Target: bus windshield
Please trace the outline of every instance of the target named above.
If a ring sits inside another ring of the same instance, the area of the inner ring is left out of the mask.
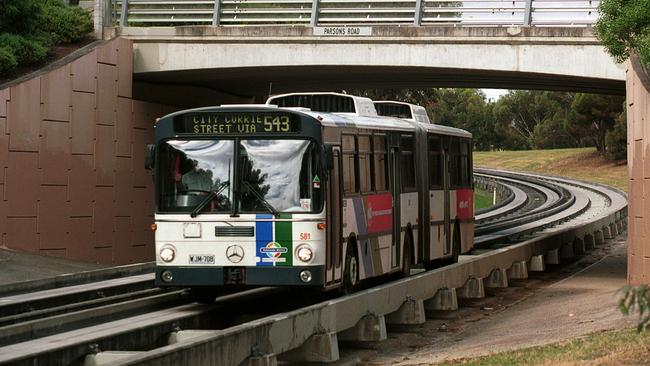
[[[234,212],[233,205],[238,202],[238,213],[267,213],[320,212],[322,205],[321,180],[316,145],[308,140],[268,139],[241,139],[235,152],[235,140],[230,139],[212,140],[174,140],[162,142],[158,154],[158,172],[157,176],[158,190],[158,212],[225,213]],[[239,192],[239,199],[235,200],[235,192]]]

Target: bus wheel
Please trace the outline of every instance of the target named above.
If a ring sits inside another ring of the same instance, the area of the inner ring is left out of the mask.
[[[358,283],[359,274],[358,273],[358,263],[357,259],[352,250],[348,249],[347,251],[343,276],[342,291],[344,293],[350,293],[354,291],[354,289]]]
[[[410,272],[412,264],[411,258],[412,246],[412,240],[410,234],[407,232],[405,235],[404,247],[402,265],[402,277],[406,277],[410,276]]]
[[[219,294],[219,290],[215,287],[191,287],[190,290],[190,298],[192,301],[204,304],[210,304],[214,303],[216,298]]]

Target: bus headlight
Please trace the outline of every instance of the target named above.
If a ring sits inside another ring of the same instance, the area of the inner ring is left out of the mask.
[[[304,244],[299,246],[296,251],[296,256],[303,262],[308,262],[312,259],[313,255],[312,249],[308,245]]]
[[[174,247],[170,245],[166,245],[161,248],[159,255],[160,259],[164,262],[168,263],[173,261],[175,257],[176,253],[176,251]]]

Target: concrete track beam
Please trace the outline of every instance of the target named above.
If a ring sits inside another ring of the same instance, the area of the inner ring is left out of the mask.
[[[171,332],[168,337],[167,341],[168,345],[184,342],[203,336],[213,336],[219,333],[213,330],[178,330],[180,331]]]
[[[118,361],[135,355],[144,353],[145,352],[129,351],[107,351],[94,354],[86,355],[84,359],[83,366],[108,366],[113,365],[118,362]]]
[[[559,249],[555,248],[557,249],[552,249],[546,252],[545,257],[545,264],[554,265],[558,265],[560,264],[560,260]]]
[[[380,341],[385,340],[387,336],[385,316],[381,315],[368,314],[360,319],[354,327],[338,333],[338,339],[341,341],[353,341],[357,342]]]
[[[511,267],[508,271],[508,275],[509,279],[516,279],[520,280],[524,279],[528,279],[528,271],[527,262],[525,261],[518,261],[513,263]]]
[[[583,240],[584,240],[585,248],[587,251],[591,251],[595,249],[595,243],[594,236],[590,234],[586,234]]]
[[[398,310],[386,316],[386,323],[393,325],[416,325],[425,323],[426,319],[423,300],[419,299],[407,298],[407,300],[402,304]]]
[[[585,243],[582,239],[576,238],[575,238],[573,242],[574,254],[580,256],[586,254],[587,252],[586,248]]]
[[[278,366],[277,356],[274,354],[267,354],[269,355],[255,356],[251,356],[239,366]]]
[[[339,357],[338,339],[336,332],[329,332],[327,333],[315,334],[311,336],[298,348],[285,353],[280,356],[282,360],[300,363],[313,362],[333,362],[338,361]]]
[[[425,311],[453,311],[458,310],[458,304],[456,292],[456,288],[440,288],[435,294],[433,298],[424,301]]]
[[[594,241],[596,246],[602,245],[604,242],[604,237],[603,232],[602,230],[598,230],[594,232]]]
[[[489,288],[508,288],[508,277],[507,270],[499,268],[493,270],[490,274],[485,280],[485,286]]]
[[[560,258],[563,259],[571,259],[575,257],[575,255],[573,243],[564,243],[560,249]]]
[[[604,239],[612,239],[612,233],[610,229],[610,226],[604,226],[602,230],[603,231]]]
[[[528,271],[533,272],[542,272],[546,270],[545,266],[544,255],[536,255],[532,256],[530,261],[528,265]]]
[[[470,277],[461,288],[457,289],[457,295],[459,298],[474,299],[481,298],[485,297],[485,292],[482,278]]]

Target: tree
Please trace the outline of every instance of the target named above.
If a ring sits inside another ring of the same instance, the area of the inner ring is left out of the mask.
[[[613,128],[615,121],[622,111],[624,97],[606,95],[577,93],[571,106],[571,113],[573,118],[577,124],[590,128],[592,132],[591,138],[598,151],[602,153],[606,152],[605,138],[608,131]]]
[[[623,0],[602,0],[599,7],[600,18],[598,20],[595,27],[597,37],[601,40],[608,53],[615,58],[617,62],[624,62],[633,52],[637,53],[642,62],[646,67],[650,67],[650,0],[637,0],[633,1]]]

